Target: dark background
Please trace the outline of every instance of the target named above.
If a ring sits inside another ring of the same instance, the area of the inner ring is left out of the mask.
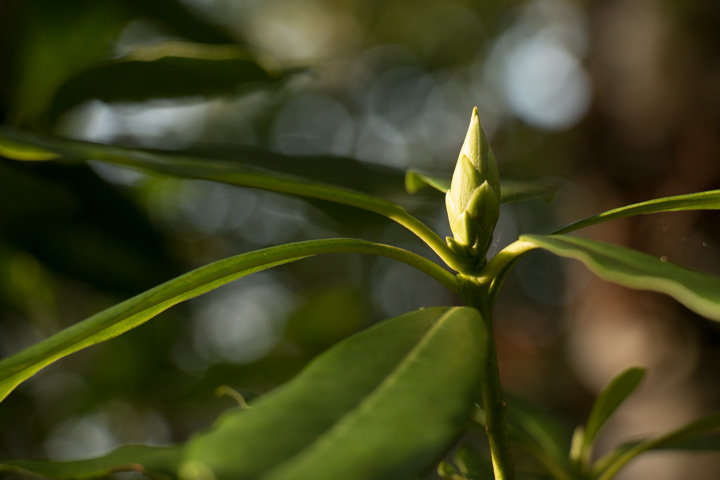
[[[504,206],[493,252],[523,232],[539,232],[626,203],[720,187],[720,4],[712,1],[532,1],[204,0],[66,0],[0,0],[0,121],[29,131],[134,147],[192,151],[197,154],[269,165],[288,160],[297,174],[339,182],[398,201],[444,235],[448,233],[442,196],[431,192],[410,198],[403,192],[402,171],[409,167],[451,174],[473,106],[477,106],[504,178],[547,181],[561,187],[555,203],[536,201]],[[315,258],[249,277],[170,311],[122,337],[61,360],[18,388],[0,407],[0,458],[48,456],[59,459],[88,457],[127,442],[166,443],[181,440],[210,422],[234,401],[213,395],[217,385],[230,385],[252,398],[293,376],[309,359],[340,339],[372,323],[423,306],[458,303],[442,287],[408,267],[380,259],[347,255]],[[0,161],[0,356],[7,355],[119,301],[195,267],[234,254],[289,241],[334,236],[355,236],[429,253],[410,234],[374,215],[264,192],[159,176],[95,163],[84,167]],[[650,370],[641,391],[622,409],[601,438],[601,450],[628,436],[664,431],[719,407],[720,329],[664,296],[627,290],[597,280],[578,265],[535,252],[517,266],[496,306],[500,365],[506,388],[573,424],[584,421],[594,396],[614,373],[634,363]],[[622,220],[588,229],[583,235],[635,248],[720,275],[720,223],[716,212],[683,212]],[[716,454],[649,457],[628,469],[624,478],[673,479],[693,470],[693,478],[715,478],[720,466]],[[184,60],[148,62],[170,54]],[[349,171],[348,157],[364,162]]]

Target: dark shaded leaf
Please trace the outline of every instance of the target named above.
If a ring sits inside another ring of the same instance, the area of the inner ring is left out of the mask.
[[[155,59],[151,57],[146,60],[133,59],[99,63],[73,76],[58,88],[50,107],[50,115],[54,117],[87,100],[98,99],[106,102],[123,101],[140,101],[152,98],[172,98],[194,96],[212,96],[235,92],[240,85],[250,82],[268,82],[275,79],[254,61],[249,58],[240,58],[236,51],[237,47],[227,46],[228,53],[224,53],[221,46],[196,46],[192,48],[214,49],[217,53],[215,58],[207,58],[187,56],[160,56]]]
[[[146,477],[158,479],[174,478],[181,460],[182,450],[180,446],[168,447],[157,447],[142,445],[128,445],[120,448],[102,457],[85,460],[62,462],[49,461],[45,460],[0,462],[0,477],[13,475],[17,478],[30,480],[41,478],[46,478],[56,480],[78,480],[100,478],[105,478],[114,473],[127,472],[134,472],[143,473]]]

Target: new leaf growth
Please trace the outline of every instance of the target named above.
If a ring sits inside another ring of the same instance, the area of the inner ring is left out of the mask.
[[[453,237],[447,237],[448,246],[457,253],[472,257],[481,257],[484,264],[484,258],[493,238],[493,232],[499,216],[500,194],[500,184],[496,162],[479,121],[477,107],[472,114],[469,128],[454,171],[450,188],[446,195],[446,207]]]

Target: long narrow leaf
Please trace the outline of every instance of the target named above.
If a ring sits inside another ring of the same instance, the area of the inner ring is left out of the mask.
[[[602,391],[598,397],[591,411],[588,422],[583,434],[581,446],[578,456],[575,460],[585,472],[588,468],[594,440],[599,432],[619,406],[636,390],[645,374],[645,369],[634,367],[626,370],[614,377]]]
[[[630,288],[653,291],[670,295],[690,309],[710,319],[720,321],[720,277],[697,271],[633,250],[597,241],[563,235],[540,236],[536,235],[521,235],[520,241],[551,252],[559,256],[576,259],[582,262],[591,271],[604,279]]]
[[[692,210],[716,210],[720,209],[720,190],[702,192],[663,198],[655,199],[610,210],[567,225],[551,233],[555,234],[566,233],[600,223],[612,220],[636,215],[675,211]]]
[[[682,447],[684,442],[716,430],[720,428],[720,413],[714,413],[668,433],[655,438],[630,443],[622,446],[597,461],[593,469],[592,477],[601,480],[609,480],[622,468],[629,462],[645,451],[659,449],[670,449]]]
[[[400,215],[404,210],[394,203],[359,192],[298,177],[247,166],[234,162],[150,152],[141,150],[54,138],[45,137],[0,126],[0,154],[16,160],[32,161],[55,160],[66,162],[79,163],[92,159],[128,167],[141,168],[179,177],[208,180],[235,185],[256,188],[340,203],[376,212],[385,215]]]
[[[110,339],[140,325],[173,305],[197,296],[252,273],[321,253],[368,253],[385,256],[401,261],[422,269],[450,287],[454,286],[454,277],[439,266],[413,253],[397,248],[354,239],[325,239],[278,246],[243,254],[213,263],[188,273],[114,306],[72,326],[30,347],[0,361],[0,400],[4,399],[15,387],[44,367],[61,358],[82,349]]]
[[[431,465],[466,426],[479,391],[479,377],[486,352],[486,331],[478,311],[470,308],[431,308],[410,313],[382,323],[333,347],[314,361],[295,379],[277,391],[252,403],[250,409],[231,411],[219,420],[214,428],[191,439],[188,446],[184,471],[213,473],[210,478],[240,480],[247,479],[278,480],[342,478],[346,480],[372,480],[412,478]]]
[[[67,162],[82,162],[93,159],[118,165],[145,169],[185,178],[201,179],[271,191],[332,202],[367,210],[384,216],[402,225],[424,241],[450,266],[459,271],[466,269],[467,260],[456,255],[435,232],[395,203],[360,192],[309,180],[248,167],[229,162],[177,155],[153,153],[145,151],[41,136],[0,126],[0,154],[16,160],[55,160]]]

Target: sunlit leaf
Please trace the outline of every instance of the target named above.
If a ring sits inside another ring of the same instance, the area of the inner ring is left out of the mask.
[[[716,210],[720,209],[720,190],[714,190],[677,196],[661,198],[617,208],[573,223],[554,231],[553,234],[566,233],[600,223],[612,220],[636,215],[675,211],[692,210]]]
[[[407,192],[413,194],[427,187],[431,187],[445,194],[449,190],[451,182],[449,177],[444,177],[423,173],[413,169],[411,169],[406,172],[405,181],[405,185]]]
[[[468,422],[474,401],[479,394],[479,377],[485,354],[485,330],[479,312],[468,308],[431,308],[410,313],[382,323],[336,345],[316,359],[298,377],[275,392],[252,403],[249,410],[234,410],[222,417],[210,431],[199,434],[189,441],[183,473],[211,472],[217,480],[331,478],[379,480],[411,477],[432,466],[437,457],[448,447]]]
[[[27,461],[11,461],[3,463],[0,459],[0,478],[5,478],[4,474],[14,478],[29,480],[43,478],[58,480],[74,480],[102,478],[107,478],[112,474],[124,472],[136,472],[150,478],[167,478],[176,474],[182,455],[182,450],[180,446],[166,447],[158,447],[142,445],[130,445],[122,447],[102,457],[84,460],[64,462],[43,460]]]
[[[0,137],[0,156],[17,160],[26,161],[45,161],[60,158],[59,154],[50,150],[32,145],[32,144],[20,142],[15,142],[6,138]]]
[[[501,203],[506,203],[522,201],[534,198],[541,198],[546,201],[551,201],[555,196],[557,189],[556,187],[537,183],[505,180],[500,180],[501,192]],[[405,181],[406,190],[410,193],[415,193],[429,186],[443,193],[447,192],[450,187],[450,178],[441,176],[424,173],[411,169],[406,172]]]
[[[82,349],[110,339],[138,326],[174,305],[212,290],[249,274],[321,253],[369,253],[386,256],[411,263],[422,269],[424,265],[450,280],[452,275],[437,265],[419,256],[398,248],[352,239],[324,239],[277,246],[235,256],[202,267],[165,283],[101,312],[66,329],[30,347],[0,361],[0,400],[4,399],[14,388],[42,368],[63,357]]]
[[[718,444],[718,437],[707,437],[705,443],[697,442],[693,444],[692,439],[698,439],[702,440],[702,436],[720,429],[720,413],[714,413],[668,433],[654,438],[629,443],[621,446],[598,460],[593,467],[593,478],[600,480],[609,480],[629,462],[642,453],[651,450],[661,449],[690,448],[699,450],[706,449],[716,449]]]
[[[720,277],[690,269],[650,255],[626,248],[591,240],[563,235],[540,236],[536,235],[522,235],[520,240],[560,256],[579,260],[591,271],[604,279],[630,288],[653,291],[670,295],[690,309],[708,318],[720,321]]]

